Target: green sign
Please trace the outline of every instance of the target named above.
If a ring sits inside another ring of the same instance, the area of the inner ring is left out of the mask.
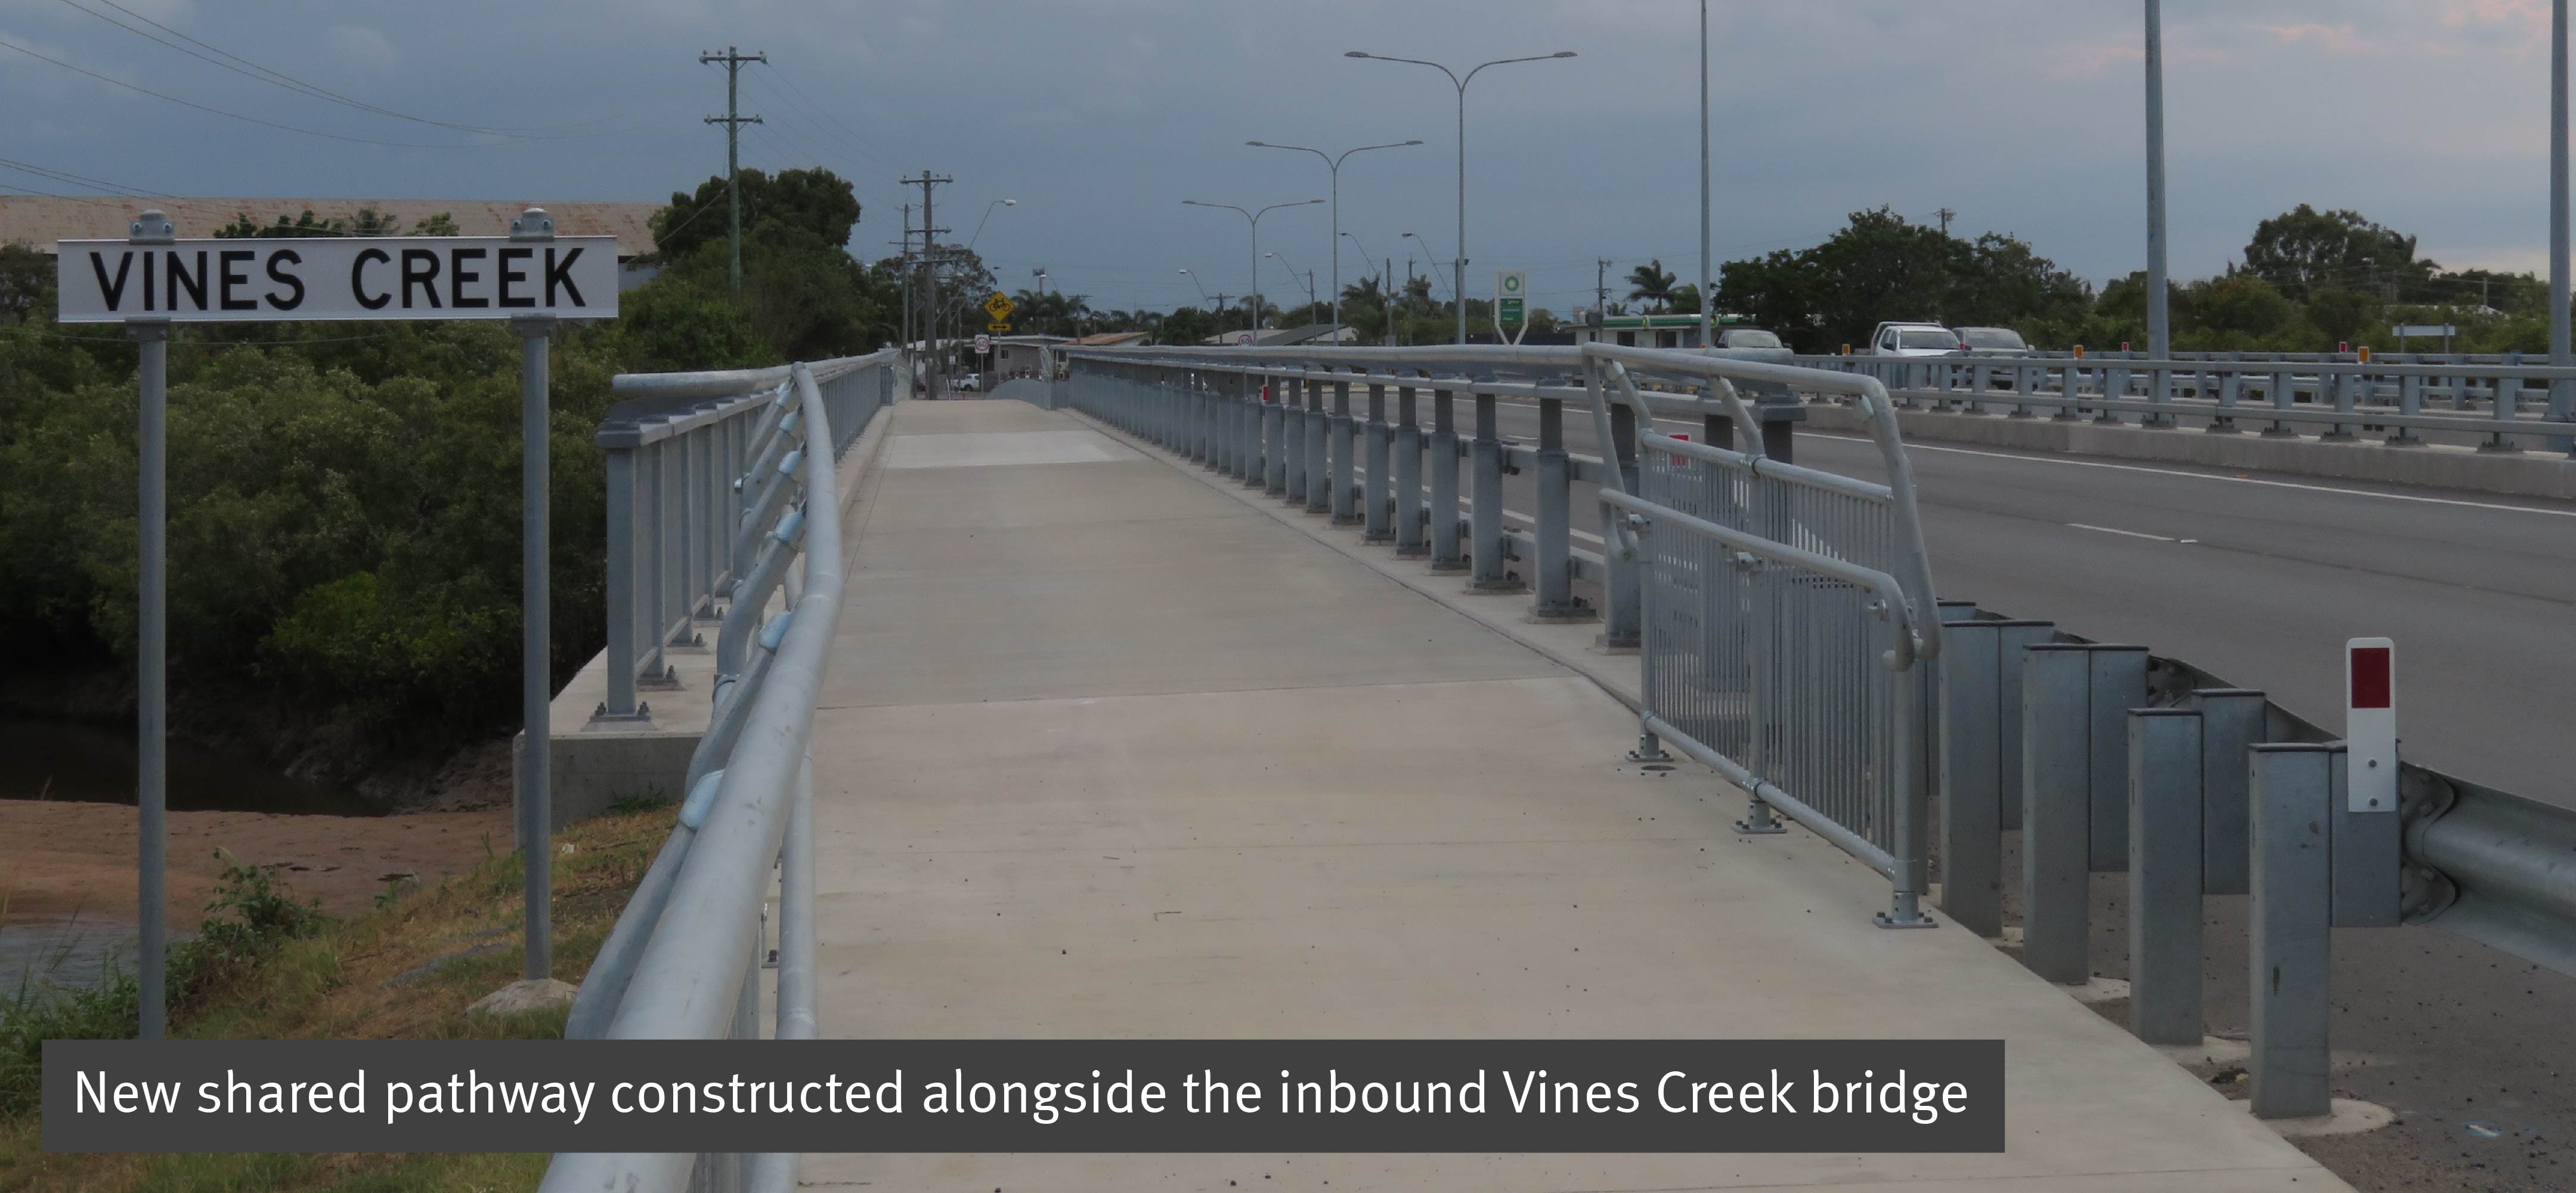
[[[1526,293],[1528,281],[1526,270],[1498,270],[1495,275],[1495,298],[1498,324],[1516,325],[1526,323]]]

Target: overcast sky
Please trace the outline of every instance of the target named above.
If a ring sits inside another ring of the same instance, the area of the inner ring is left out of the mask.
[[[0,156],[154,193],[228,195],[656,200],[722,171],[723,72],[695,55],[732,44],[771,58],[743,71],[745,165],[768,170],[819,163],[854,179],[866,211],[852,250],[873,259],[900,235],[901,173],[940,172],[938,219],[961,241],[1002,197],[976,247],[1014,289],[1043,264],[1054,286],[1109,309],[1197,302],[1188,267],[1213,291],[1240,294],[1251,266],[1242,217],[1179,205],[1186,198],[1251,206],[1326,195],[1326,168],[1312,155],[1247,148],[1248,138],[1332,148],[1419,138],[1424,146],[1359,154],[1343,167],[1340,222],[1377,261],[1450,255],[1456,229],[1457,96],[1434,69],[1344,58],[1349,48],[1456,63],[1573,49],[1576,59],[1501,66],[1477,76],[1467,99],[1468,291],[1489,293],[1493,268],[1529,268],[1537,306],[1588,304],[1599,257],[1617,274],[1651,256],[1690,281],[1698,270],[1695,0],[977,0],[400,0],[113,0],[0,0],[0,41],[127,84],[300,132],[181,106],[0,48]],[[2097,282],[2144,264],[2140,0],[1714,0],[1711,14],[1717,259],[1813,244],[1853,210],[1885,204],[1920,222],[1949,207],[1961,232],[2006,231]],[[2209,275],[2237,257],[2257,220],[2302,202],[2353,209],[2421,237],[2421,252],[2447,265],[2546,269],[2548,0],[2166,0],[2168,121],[2175,276]],[[224,70],[97,19],[85,7],[179,43],[129,12],[314,87],[423,119],[480,127],[548,127],[581,135],[510,139],[371,114]],[[1329,285],[1329,219],[1323,206],[1270,214],[1260,243]],[[67,194],[69,186],[0,166],[0,186]],[[1278,262],[1264,262],[1266,294],[1303,299]]]

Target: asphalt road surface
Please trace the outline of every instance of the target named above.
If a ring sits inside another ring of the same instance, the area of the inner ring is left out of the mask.
[[[2565,779],[2576,694],[2576,504],[1917,443],[1909,446],[1934,580],[1941,595],[2015,617],[2045,619],[2094,641],[2135,643],[2258,690],[2331,732],[2342,722],[2342,645],[2351,637],[2387,636],[2397,643],[2398,711],[2404,751],[2413,762],[2550,803],[2576,804],[2576,786]],[[1859,438],[1806,432],[1795,437],[1797,461],[1859,478],[1885,480],[1876,447]],[[1537,443],[1536,406],[1498,401],[1498,429],[1505,438]],[[1597,455],[1588,418],[1571,407],[1564,422],[1569,451]],[[1532,513],[1534,474],[1506,478],[1507,509]],[[1576,486],[1576,528],[1598,529],[1589,485]],[[1698,433],[1690,423],[1661,420],[1664,431]],[[1472,427],[1469,403],[1460,401],[1459,425]]]

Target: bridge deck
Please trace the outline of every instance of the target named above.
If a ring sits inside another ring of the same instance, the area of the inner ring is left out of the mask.
[[[1965,932],[1873,930],[1884,883],[1806,835],[1743,840],[1726,830],[1741,798],[1695,768],[1660,776],[1618,764],[1634,720],[1587,679],[1328,548],[1191,470],[1123,445],[1069,414],[990,399],[896,406],[853,515],[853,587],[816,730],[821,1016],[826,1034],[860,1037],[1999,1037],[2008,1040],[2010,1153],[1954,1156],[809,1156],[807,1185],[979,1189],[1298,1188],[1654,1189],[1908,1185],[1928,1189],[2334,1189],[2342,1184],[2191,1076]]]

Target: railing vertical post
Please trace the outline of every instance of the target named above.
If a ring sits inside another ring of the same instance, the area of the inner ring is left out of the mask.
[[[1211,471],[1215,467],[1222,438],[1217,428],[1218,411],[1213,398],[1204,385],[1204,375],[1195,370],[1172,370],[1172,375],[1190,411],[1193,429],[1193,460]]]
[[[1392,429],[1387,419],[1386,388],[1383,383],[1374,380],[1368,385],[1367,460],[1367,479],[1364,499],[1364,543],[1383,543],[1393,540],[1392,511]]]
[[[1473,443],[1473,480],[1471,519],[1473,569],[1470,586],[1473,590],[1490,592],[1515,591],[1522,586],[1506,573],[1504,531],[1502,521],[1502,460],[1498,434],[1496,400],[1492,393],[1475,393],[1475,437]]]
[[[1939,669],[1943,685],[1941,771],[1939,786],[1943,885],[1940,904],[1953,920],[1982,937],[1998,937],[2002,928],[2001,796],[2004,765],[2001,725],[2003,708],[1999,690],[2002,634],[1995,623],[1969,619],[1943,623],[1944,646]]]
[[[1643,560],[1621,559],[1615,550],[1605,550],[1607,560],[1601,647],[1613,650],[1638,648],[1641,641],[1641,588]],[[1617,468],[1622,479],[1622,487],[1629,492],[1639,492],[1640,471],[1635,413],[1623,403],[1612,403],[1609,409],[1613,443],[1603,446],[1605,466]],[[1602,533],[1606,544],[1616,544],[1616,520],[1625,517],[1624,512],[1604,507]]]
[[[1333,382],[1333,408],[1330,421],[1331,445],[1329,501],[1328,505],[1332,525],[1345,526],[1359,523],[1362,519],[1357,507],[1355,449],[1357,445],[1357,423],[1351,412],[1351,384],[1344,379]]]
[[[2422,413],[2425,380],[2423,376],[2410,374],[2399,378],[2399,414],[2411,417]],[[2420,446],[2423,442],[2410,426],[2401,425],[2393,428],[2385,441],[2387,445],[2405,447]]]
[[[2124,871],[2128,862],[2128,742],[2127,711],[2147,704],[2146,678],[2148,655],[2145,647],[2097,644],[2088,648],[2089,768],[2089,856],[2091,869],[2099,873]]]
[[[1873,918],[1881,928],[1933,928],[1934,922],[1920,910],[1920,901],[1928,885],[1928,822],[1930,781],[1932,712],[1937,695],[1930,690],[1935,678],[1923,659],[1901,673],[1872,672],[1894,686],[1892,731],[1889,740],[1893,803],[1891,831],[1893,892],[1890,910]],[[1891,621],[1888,628],[1904,632]]]
[[[1553,397],[1542,397],[1539,404],[1539,439],[1536,463],[1535,539],[1537,585],[1532,613],[1536,616],[1562,618],[1580,614],[1572,593],[1570,561],[1570,461],[1563,435],[1563,401]]]
[[[645,625],[643,673],[657,678],[663,675],[673,606],[668,547],[671,530],[672,481],[667,463],[667,437],[643,446],[641,463],[646,479],[648,517],[643,522],[646,543],[642,549]]]
[[[1418,557],[1428,553],[1421,483],[1423,437],[1418,414],[1418,390],[1409,384],[1398,388],[1398,425],[1395,432],[1393,479],[1395,503],[1393,513],[1396,554],[1400,557]]]
[[[1283,376],[1263,375],[1260,399],[1262,403],[1265,440],[1263,463],[1265,495],[1283,499],[1288,493],[1289,476],[1288,445],[1290,439],[1289,406],[1287,399],[1288,380]]]
[[[2203,857],[2202,727],[2198,710],[2179,708],[2132,709],[2128,714],[2130,787],[2128,934],[2131,1027],[2136,1037],[2149,1044],[2196,1045],[2202,1041]]]
[[[2140,426],[2155,429],[2172,429],[2178,425],[2173,415],[2173,371],[2160,366],[2146,370],[2151,390],[2149,401],[2152,408],[2141,420]]]
[[[604,443],[605,467],[606,582],[605,590],[607,697],[603,711],[608,717],[627,718],[637,714],[637,599],[638,589],[636,537],[635,447],[630,443]],[[602,438],[632,436],[629,428],[616,428]]]
[[[2082,985],[2088,978],[2088,919],[2090,910],[2088,848],[2090,745],[2087,648],[2079,644],[2030,645],[2022,654],[2024,806],[2022,824],[2024,935],[2022,959],[2026,967],[2052,983]]]
[[[2260,1119],[2317,1117],[2331,1113],[2329,842],[2332,748],[2314,744],[2261,744],[2250,749],[2252,883],[2249,940],[2251,1110]]]
[[[2499,422],[2509,422],[2518,418],[2523,380],[2518,377],[2500,377],[2495,381],[2491,415]],[[2511,432],[2495,432],[2478,446],[2480,451],[2506,453],[2520,451]],[[2524,362],[2520,352],[2506,354],[2505,363],[2511,366],[2519,366]]]
[[[1460,533],[1459,439],[1455,427],[1455,391],[1447,388],[1434,389],[1434,424],[1431,445],[1431,487],[1430,492],[1431,570],[1444,572],[1465,570],[1467,566],[1461,550]]]
[[[1282,401],[1285,424],[1285,490],[1283,496],[1286,503],[1302,507],[1306,502],[1310,472],[1307,462],[1309,439],[1307,429],[1315,384],[1309,379],[1301,375],[1282,378]]]
[[[1305,417],[1305,513],[1322,515],[1331,512],[1331,473],[1328,453],[1332,438],[1329,412],[1326,404],[1328,390],[1339,390],[1338,385],[1309,378],[1303,385]]]

